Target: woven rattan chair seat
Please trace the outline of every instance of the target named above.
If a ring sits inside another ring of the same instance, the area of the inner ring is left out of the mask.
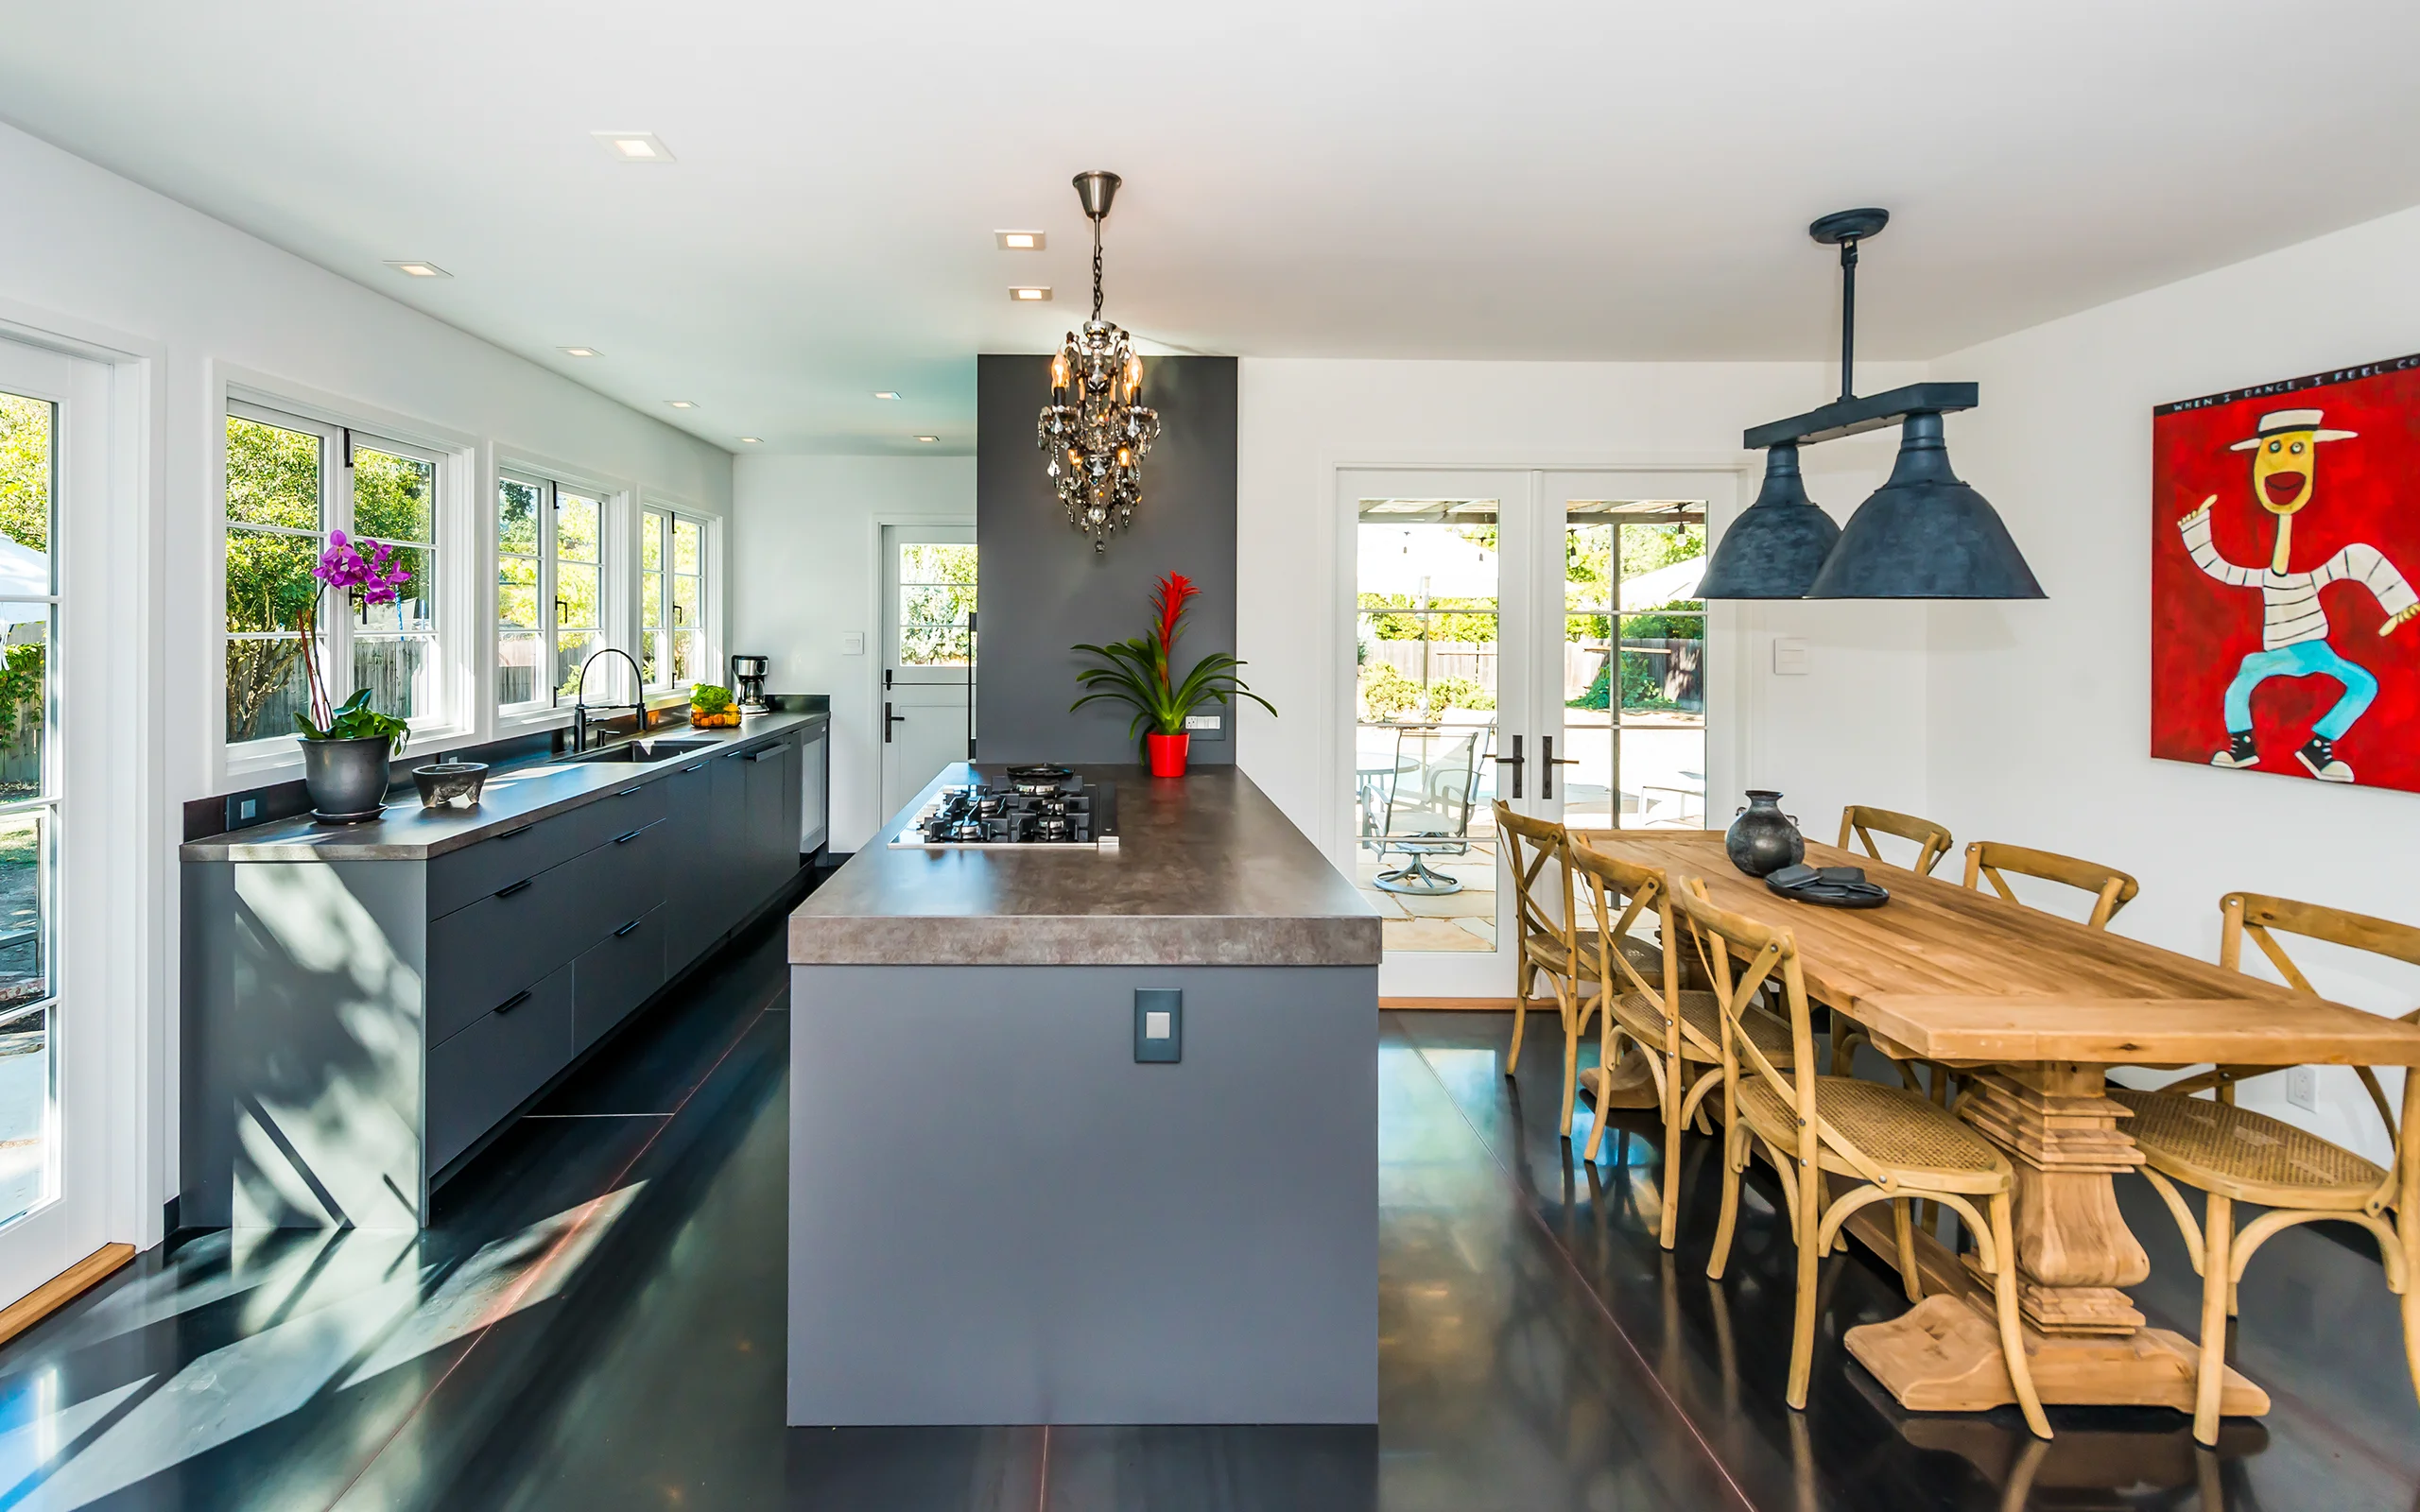
[[[2334,1143],[2281,1120],[2214,1100],[2111,1087],[2109,1095],[2135,1113],[2124,1126],[2155,1169],[2171,1177],[2227,1197],[2275,1206],[2360,1208],[2387,1177],[2383,1168]]]
[[[1690,1035],[1684,1035],[1684,1052],[1692,1060],[1718,1061],[1720,1056],[1721,1005],[1717,993],[1684,989],[1679,995],[1683,1023]],[[1616,997],[1612,1011],[1616,1023],[1651,1048],[1660,1048],[1664,1042],[1665,1020],[1661,1010],[1640,994],[1629,993]],[[1794,1061],[1789,1024],[1762,1011],[1750,1011],[1741,1020],[1746,1038],[1778,1068],[1789,1068]]]
[[[1533,932],[1527,936],[1525,947],[1530,957],[1559,975],[1573,975],[1562,939],[1552,935]],[[1634,968],[1651,982],[1658,979],[1663,969],[1663,954],[1653,942],[1633,936],[1623,936],[1619,947]],[[1601,952],[1602,931],[1583,931],[1579,934],[1580,965],[1576,979],[1590,982],[1598,981],[1598,964]]]
[[[1963,1193],[1993,1192],[2012,1179],[2013,1174],[2005,1160],[1974,1127],[1908,1090],[1854,1077],[1816,1076],[1816,1105],[1824,1122],[1875,1166],[1910,1185]],[[1754,1131],[1787,1151],[1796,1148],[1798,1118],[1789,1100],[1767,1078],[1742,1068],[1738,1090],[1740,1109]],[[1855,1169],[1827,1143],[1820,1148],[1821,1162],[1824,1170],[1855,1174]]]

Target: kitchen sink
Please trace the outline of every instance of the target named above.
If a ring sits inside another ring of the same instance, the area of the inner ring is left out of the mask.
[[[672,759],[712,747],[716,742],[702,739],[639,739],[609,747],[566,759],[569,764],[650,764]]]

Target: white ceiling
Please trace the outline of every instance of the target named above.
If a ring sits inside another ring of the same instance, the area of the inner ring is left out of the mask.
[[[1169,349],[1255,355],[1601,359],[1824,358],[1837,352],[1836,265],[1802,230],[1819,213],[1873,202],[1895,213],[1860,268],[1860,354],[1920,359],[2420,201],[2420,8],[2403,0],[2061,0],[1953,5],[1935,0],[1600,0],[1578,4],[1409,0],[873,4],[482,0],[329,6],[319,0],[0,0],[0,117],[724,446],[756,434],[774,451],[856,452],[971,449],[975,352],[1045,350],[1084,312],[1089,245],[1068,176],[1101,166],[1127,178],[1108,230],[1108,316]],[[596,129],[651,129],[680,159],[670,168],[619,165],[589,135]],[[1046,229],[1044,254],[996,251],[995,228]],[[454,278],[411,282],[382,263],[430,259]],[[1007,287],[1050,283],[1054,304],[1012,307]]]

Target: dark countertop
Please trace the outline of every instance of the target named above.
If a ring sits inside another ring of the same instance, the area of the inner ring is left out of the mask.
[[[1085,847],[935,850],[888,849],[908,816],[923,812],[938,787],[970,781],[967,763],[947,768],[790,916],[789,960],[802,965],[932,964],[1375,965],[1381,950],[1380,919],[1355,888],[1249,779],[1230,766],[1205,766],[1180,780],[1153,780],[1137,765],[1075,766],[1086,782],[1114,782],[1119,849],[1104,852]]]
[[[607,795],[676,772],[712,750],[701,750],[653,764],[579,763],[569,760],[492,771],[475,808],[424,809],[415,794],[386,804],[385,818],[350,827],[321,825],[305,816],[276,821],[182,845],[180,854],[184,861],[424,860],[477,843],[502,828],[570,811]],[[652,738],[710,741],[716,749],[744,745],[787,730],[828,724],[828,713],[777,713],[745,718],[737,729],[710,730],[678,727],[657,732]]]

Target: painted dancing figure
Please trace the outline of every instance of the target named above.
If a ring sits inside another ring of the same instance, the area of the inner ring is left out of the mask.
[[[2231,769],[2258,764],[2253,737],[2252,695],[2260,682],[2273,677],[2325,676],[2343,690],[2336,703],[2314,724],[2312,736],[2295,754],[2316,779],[2349,783],[2355,775],[2333,748],[2374,700],[2379,686],[2375,674],[2339,653],[2328,642],[2329,625],[2319,591],[2332,582],[2356,582],[2368,590],[2388,615],[2377,633],[2382,637],[2420,612],[2420,599],[2401,573],[2375,547],[2361,542],[2343,547],[2313,573],[2289,570],[2293,518],[2312,500],[2317,443],[2354,438],[2356,432],[2321,429],[2322,411],[2291,408],[2263,415],[2256,435],[2229,448],[2254,453],[2251,482],[2256,503],[2278,520],[2275,548],[2266,570],[2235,565],[2220,556],[2209,522],[2216,493],[2178,523],[2193,563],[2206,576],[2233,587],[2259,587],[2264,603],[2262,649],[2244,658],[2222,700],[2229,747],[2211,756],[2211,765]]]

